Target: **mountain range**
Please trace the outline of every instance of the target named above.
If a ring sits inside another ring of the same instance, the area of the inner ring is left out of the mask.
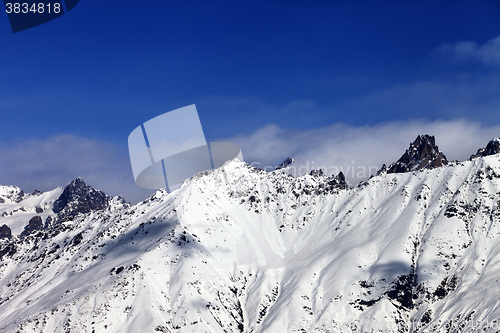
[[[179,189],[170,194],[161,189],[137,205],[130,205],[124,198],[108,196],[77,178],[64,188],[27,194],[15,186],[0,186],[0,332],[360,332],[500,332],[500,139],[493,139],[467,161],[449,161],[437,147],[433,136],[419,135],[402,157],[356,187],[349,187],[343,174],[327,176],[320,169],[299,177],[288,175],[285,169],[294,161],[290,157],[270,173],[235,159],[214,170],[202,172],[185,181]]]

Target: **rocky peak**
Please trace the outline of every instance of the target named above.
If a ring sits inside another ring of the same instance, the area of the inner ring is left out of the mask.
[[[485,156],[493,155],[499,153],[500,153],[500,138],[497,138],[490,140],[487,145],[486,148],[482,148],[478,149],[477,153],[473,155],[471,155],[469,160],[480,157]]]
[[[109,207],[109,197],[104,193],[86,184],[82,179],[79,177],[66,186],[61,195],[54,203],[53,207],[53,211],[58,214],[59,218],[67,216],[75,216],[81,213],[87,213],[96,210],[103,210]]]
[[[401,173],[423,169],[430,169],[442,166],[448,164],[447,158],[443,153],[439,151],[438,147],[435,143],[435,137],[427,135],[419,135],[397,162],[391,164],[388,168],[387,173]]]
[[[275,168],[275,170],[277,170],[285,168],[289,166],[295,162],[293,158],[287,157],[282,163]]]
[[[336,175],[336,179],[337,179],[341,182],[345,183],[345,176],[341,170],[337,176]]]

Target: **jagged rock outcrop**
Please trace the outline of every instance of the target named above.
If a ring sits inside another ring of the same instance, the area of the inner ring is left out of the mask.
[[[293,158],[287,157],[282,163],[275,168],[275,170],[277,170],[285,168],[291,165],[295,162]]]
[[[67,185],[59,198],[54,202],[53,209],[54,213],[57,213],[60,219],[69,216],[75,216],[82,213],[87,213],[96,210],[105,210],[109,205],[109,197],[104,193],[86,184],[81,178],[77,178],[68,185]]]
[[[28,236],[29,235],[36,231],[44,229],[43,228],[42,218],[39,216],[35,216],[31,218],[28,224],[24,229],[24,230],[21,234],[22,237]]]
[[[326,188],[331,192],[335,190],[335,189],[344,190],[349,188],[349,186],[346,181],[345,176],[341,171],[337,176],[331,176],[327,179],[326,184],[327,184]]]
[[[387,172],[387,168],[386,164],[383,164],[380,170],[378,170],[377,175],[378,176],[382,174],[386,174]]]
[[[499,153],[500,153],[500,138],[497,138],[490,140],[487,145],[486,148],[482,148],[478,149],[477,153],[473,155],[470,156],[469,160],[480,157],[485,156],[493,155]]]
[[[323,169],[318,169],[320,170],[311,170],[309,174],[310,175],[314,177],[317,177],[324,176],[324,174],[322,170]]]
[[[449,164],[448,163],[446,156],[440,151],[435,143],[435,137],[427,135],[419,135],[397,162],[391,164],[387,170],[387,173],[401,173],[423,169],[431,169]]]
[[[7,225],[3,224],[0,228],[0,239],[8,238],[8,239],[12,238],[12,235],[11,230]]]
[[[345,176],[341,170],[338,175],[337,174],[336,179],[340,182],[346,183],[345,182]]]
[[[32,192],[32,196],[37,196],[44,193],[44,192],[37,189],[36,189]]]

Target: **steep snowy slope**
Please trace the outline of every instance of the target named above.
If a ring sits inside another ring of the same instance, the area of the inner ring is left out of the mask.
[[[107,209],[64,217],[62,221],[28,236],[0,240],[0,332],[418,332],[472,332],[484,327],[487,332],[499,332],[500,303],[500,158],[498,154],[460,163],[405,173],[383,173],[349,190],[340,178],[323,176],[319,173],[295,178],[280,170],[268,173],[234,159],[218,169],[196,175],[171,195],[160,190],[143,202],[131,207],[115,202]]]

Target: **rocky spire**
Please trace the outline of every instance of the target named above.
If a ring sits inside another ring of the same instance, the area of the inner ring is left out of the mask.
[[[54,202],[53,211],[61,218],[67,216],[75,216],[80,213],[87,213],[94,210],[105,210],[109,205],[109,197],[101,191],[95,189],[85,183],[81,178],[77,178],[68,185],[67,185],[59,198]]]
[[[388,167],[387,173],[400,173],[424,169],[430,169],[442,166],[448,164],[447,158],[443,153],[439,151],[438,147],[435,143],[435,138],[426,134],[421,136],[419,135],[413,143],[411,143],[409,149],[403,154],[399,160]]]
[[[287,157],[280,165],[275,168],[275,170],[277,170],[285,168],[289,166],[295,162],[293,158]]]
[[[500,153],[500,138],[497,138],[490,140],[487,145],[486,148],[482,148],[478,149],[477,153],[473,155],[471,155],[469,160],[480,157],[485,156],[493,155],[499,153]]]
[[[347,189],[349,187],[345,179],[345,176],[341,170],[337,176],[331,176],[328,178],[327,185],[331,188],[343,189]]]

